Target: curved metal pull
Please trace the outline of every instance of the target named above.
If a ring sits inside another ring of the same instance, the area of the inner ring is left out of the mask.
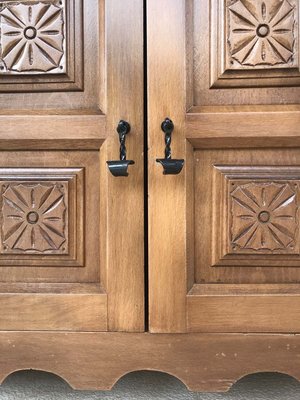
[[[174,128],[174,124],[170,118],[166,118],[162,123],[161,128],[165,135],[165,158],[155,160],[162,165],[164,170],[163,175],[175,175],[179,174],[182,170],[184,165],[184,159],[172,159],[171,147],[172,135]]]
[[[120,148],[120,160],[114,161],[107,161],[108,167],[113,176],[118,177],[124,177],[128,176],[128,166],[136,163],[132,160],[127,160],[126,157],[126,136],[130,131],[131,128],[129,123],[123,120],[121,120],[118,125],[117,130],[118,136],[119,134]]]

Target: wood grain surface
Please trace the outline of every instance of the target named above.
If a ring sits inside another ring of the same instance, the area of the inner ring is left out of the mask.
[[[298,332],[299,293],[293,285],[289,293],[288,284],[298,284],[300,279],[298,264],[298,177],[294,170],[299,164],[298,154],[300,113],[299,104],[298,31],[294,29],[298,16],[298,2],[284,3],[274,0],[260,3],[261,7],[250,1],[184,0],[154,0],[148,3],[148,78],[149,148],[149,268],[150,285],[149,298],[150,331],[155,333],[200,332]],[[171,118],[175,126],[171,144],[173,157],[186,160],[181,175],[164,176],[155,161],[164,150],[163,135],[160,126],[165,117]],[[276,35],[277,21],[289,34],[286,43],[290,50],[281,48],[274,55],[268,45]],[[284,285],[275,294],[267,291],[275,284]],[[248,31],[240,27],[248,23]],[[208,289],[218,284],[218,289]],[[250,40],[248,34],[254,32]]]
[[[294,335],[188,334],[80,333],[0,332],[0,380],[2,381],[14,371],[26,369],[42,370],[56,374],[67,381],[74,389],[97,390],[109,390],[123,376],[129,372],[141,370],[152,370],[165,372],[179,378],[190,390],[206,392],[225,392],[238,380],[246,375],[258,372],[282,372],[300,380],[300,335]]]
[[[3,293],[0,291],[0,329],[6,330],[143,331],[144,327],[144,147],[143,4],[141,0],[128,1],[80,0],[13,3],[6,1],[1,6],[0,19],[1,31],[9,35],[1,35],[0,70],[1,80],[0,95],[0,188],[0,270]],[[126,143],[129,157],[135,161],[128,178],[118,179],[110,174],[106,162],[119,159],[120,144],[116,129],[121,118],[127,120],[132,128]],[[90,291],[91,285],[99,290]],[[11,37],[11,24],[15,29]]]

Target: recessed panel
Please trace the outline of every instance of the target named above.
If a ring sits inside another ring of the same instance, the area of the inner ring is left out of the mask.
[[[94,283],[100,281],[99,230],[100,222],[100,213],[99,209],[100,193],[99,151],[17,151],[11,152],[1,151],[0,156],[0,162],[5,168],[0,168],[0,271],[2,282],[45,283]]]
[[[295,247],[298,243],[298,184],[293,182],[251,181],[249,182],[242,182],[232,183],[232,190],[229,195],[229,207],[230,251],[239,254],[255,253],[271,254],[277,252],[288,254],[292,254],[297,253]]]
[[[298,44],[298,14],[296,4],[290,0],[260,0],[254,2],[250,0],[243,1],[239,0],[228,0],[225,4],[225,19],[226,33],[225,37],[227,45],[225,43],[226,63],[226,68],[231,70],[238,69],[293,68],[297,68],[299,63],[297,46]]]
[[[224,203],[219,209],[216,205],[213,211],[219,220],[214,243],[219,239],[220,245],[214,246],[213,265],[230,265],[231,259],[235,264],[238,260],[239,265],[273,265],[275,255],[282,257],[282,265],[291,265],[300,266],[299,227],[298,213],[300,202],[299,196],[300,174],[300,167],[240,165],[215,165],[213,172],[216,176],[214,190],[216,196],[220,195]]]
[[[84,195],[83,191],[84,179],[84,169],[80,168],[45,169],[41,168],[11,168],[9,169],[0,169],[0,213],[1,229],[0,252],[0,265],[23,265],[31,258],[34,264],[42,266],[60,265],[65,266],[84,266],[83,258],[84,254],[84,236],[80,228],[83,224]]]
[[[65,0],[53,1],[26,2],[26,1],[14,3],[8,1],[2,2],[0,14],[0,31],[1,49],[0,76],[6,73],[12,74],[41,73],[62,73],[66,72],[66,30],[67,21],[66,17]]]
[[[246,0],[189,0],[187,4],[191,11],[187,13],[187,50],[188,70],[192,76],[188,78],[189,97],[193,106],[214,106],[271,105],[294,104],[298,102],[300,81],[299,58],[299,2],[295,0],[260,0],[256,1]]]
[[[5,92],[63,90],[70,91],[79,91],[83,89],[83,38],[82,15],[83,11],[81,0],[67,0],[25,1],[19,2],[6,1],[1,3],[0,12],[0,41],[1,45],[0,56],[0,91]]]
[[[243,1],[239,0],[220,0],[214,1],[212,7],[216,9],[211,20],[211,25],[219,26],[218,31],[213,31],[211,42],[211,87],[242,87],[253,86],[257,87],[272,86],[299,86],[300,82],[299,61],[299,18],[298,3],[294,0],[261,0],[254,2],[250,0]],[[257,81],[253,82],[256,77]]]
[[[1,243],[0,254],[67,254],[68,252],[68,184],[67,182],[55,182],[51,181],[47,182],[24,182],[21,181],[17,182],[7,182],[1,184],[1,200],[2,204],[1,215],[2,222]]]
[[[265,149],[203,150],[195,152],[195,229],[196,283],[287,283],[300,281],[300,223],[299,218],[300,196],[300,178],[299,151],[290,149],[270,150]]]
[[[0,100],[0,107],[3,113],[13,111],[18,114],[24,110],[32,112],[66,113],[71,109],[73,114],[82,110],[87,114],[100,114],[105,95],[104,77],[105,73],[105,34],[104,9],[98,0],[90,0],[86,3],[81,0],[47,0],[37,1],[25,0],[16,2],[7,0],[0,3],[0,92],[4,93]]]

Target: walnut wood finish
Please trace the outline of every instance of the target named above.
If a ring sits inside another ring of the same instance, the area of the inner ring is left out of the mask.
[[[298,214],[299,202],[297,171],[299,167],[298,143],[300,118],[299,99],[299,55],[298,2],[271,0],[253,2],[236,0],[220,1],[180,0],[160,2],[153,0],[148,6],[149,143],[149,193],[150,332],[298,332],[299,294],[297,287],[289,284],[298,284],[300,279],[298,238],[299,228]],[[176,158],[185,158],[185,168],[179,176],[163,176],[154,161],[163,152],[160,124],[166,117],[172,118],[175,126],[172,142],[172,148]]]
[[[69,383],[74,389],[103,390],[111,389],[118,379],[130,372],[141,370],[153,370],[165,372],[181,380],[191,390],[198,391],[225,392],[238,380],[246,375],[258,372],[282,372],[300,380],[299,363],[300,339],[299,335],[270,335],[198,334],[167,334],[101,333],[72,333],[0,332],[0,350],[2,356],[0,362],[0,380],[2,381],[12,372],[23,369],[31,369],[47,371],[58,375]]]

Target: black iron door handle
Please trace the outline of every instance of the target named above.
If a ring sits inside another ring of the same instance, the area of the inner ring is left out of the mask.
[[[130,131],[131,128],[129,123],[123,120],[121,120],[118,125],[117,130],[117,132],[119,136],[120,148],[120,160],[112,161],[107,161],[108,167],[111,173],[116,177],[124,177],[128,176],[128,166],[133,164],[136,163],[132,160],[127,160],[126,158],[127,154],[126,145],[126,136]]]
[[[163,166],[163,175],[175,175],[181,172],[184,165],[184,159],[172,159],[171,145],[172,137],[173,132],[175,127],[171,119],[167,117],[162,123],[161,128],[165,135],[165,158],[155,160]]]

